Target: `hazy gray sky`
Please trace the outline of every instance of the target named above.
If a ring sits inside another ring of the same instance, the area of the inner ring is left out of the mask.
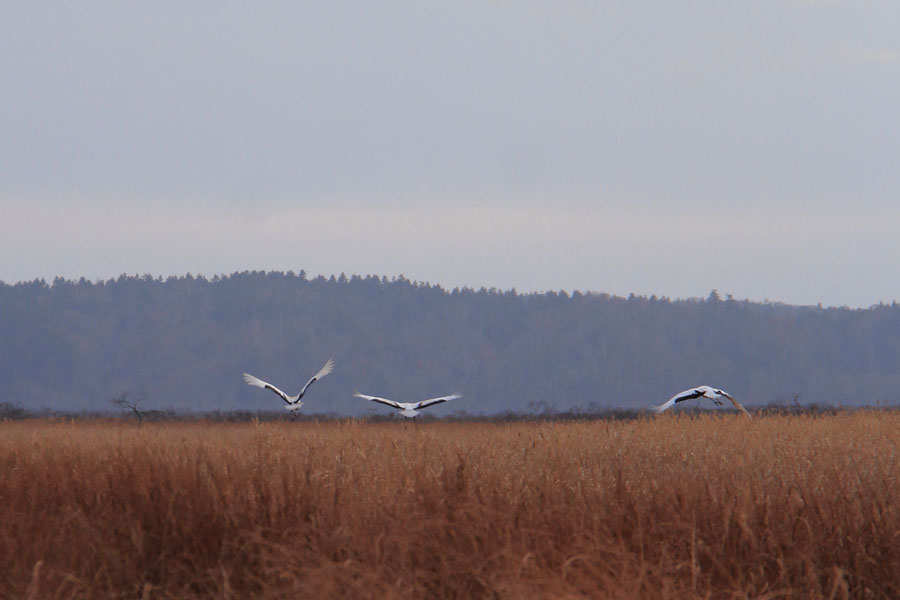
[[[213,274],[249,269],[396,275],[453,286],[581,290],[700,297],[715,288],[740,298],[861,306],[900,298],[900,3],[888,1],[621,2],[416,0],[407,2],[2,2],[0,10],[0,280],[8,282],[53,276],[105,278],[124,273]]]

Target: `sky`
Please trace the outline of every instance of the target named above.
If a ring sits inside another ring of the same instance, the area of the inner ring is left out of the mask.
[[[0,282],[66,278],[106,279],[121,274],[224,274],[251,269],[397,276],[444,285],[541,291],[561,289],[688,298],[718,292],[755,300],[861,307],[900,299],[900,3],[889,1],[792,0],[747,2],[524,0],[269,2],[98,2],[0,2]]]

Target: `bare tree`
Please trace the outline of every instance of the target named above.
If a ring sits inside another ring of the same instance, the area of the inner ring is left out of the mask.
[[[29,416],[29,412],[25,409],[17,404],[10,402],[0,402],[0,420],[18,420],[27,418]]]
[[[142,396],[138,397],[137,399],[132,401],[128,399],[128,395],[127,392],[111,400],[112,404],[124,410],[130,410],[134,413],[138,420],[138,426],[141,426],[146,411],[140,410],[138,405],[146,399]]]

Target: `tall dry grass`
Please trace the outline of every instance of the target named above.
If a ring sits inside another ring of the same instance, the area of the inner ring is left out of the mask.
[[[832,416],[776,416],[749,421],[739,416],[673,416],[628,422],[471,424],[445,423],[150,424],[21,422],[0,424],[0,595],[4,598],[478,598],[594,597],[609,598],[900,598],[900,414],[866,412]]]

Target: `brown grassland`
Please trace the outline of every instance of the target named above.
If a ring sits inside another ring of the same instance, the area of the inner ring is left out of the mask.
[[[407,423],[325,422],[218,424],[208,423],[56,422],[36,420],[0,423],[0,598],[24,598],[888,598],[900,595],[900,414],[888,410],[833,415],[763,416],[750,421],[738,415],[672,415],[629,421],[498,423]]]

